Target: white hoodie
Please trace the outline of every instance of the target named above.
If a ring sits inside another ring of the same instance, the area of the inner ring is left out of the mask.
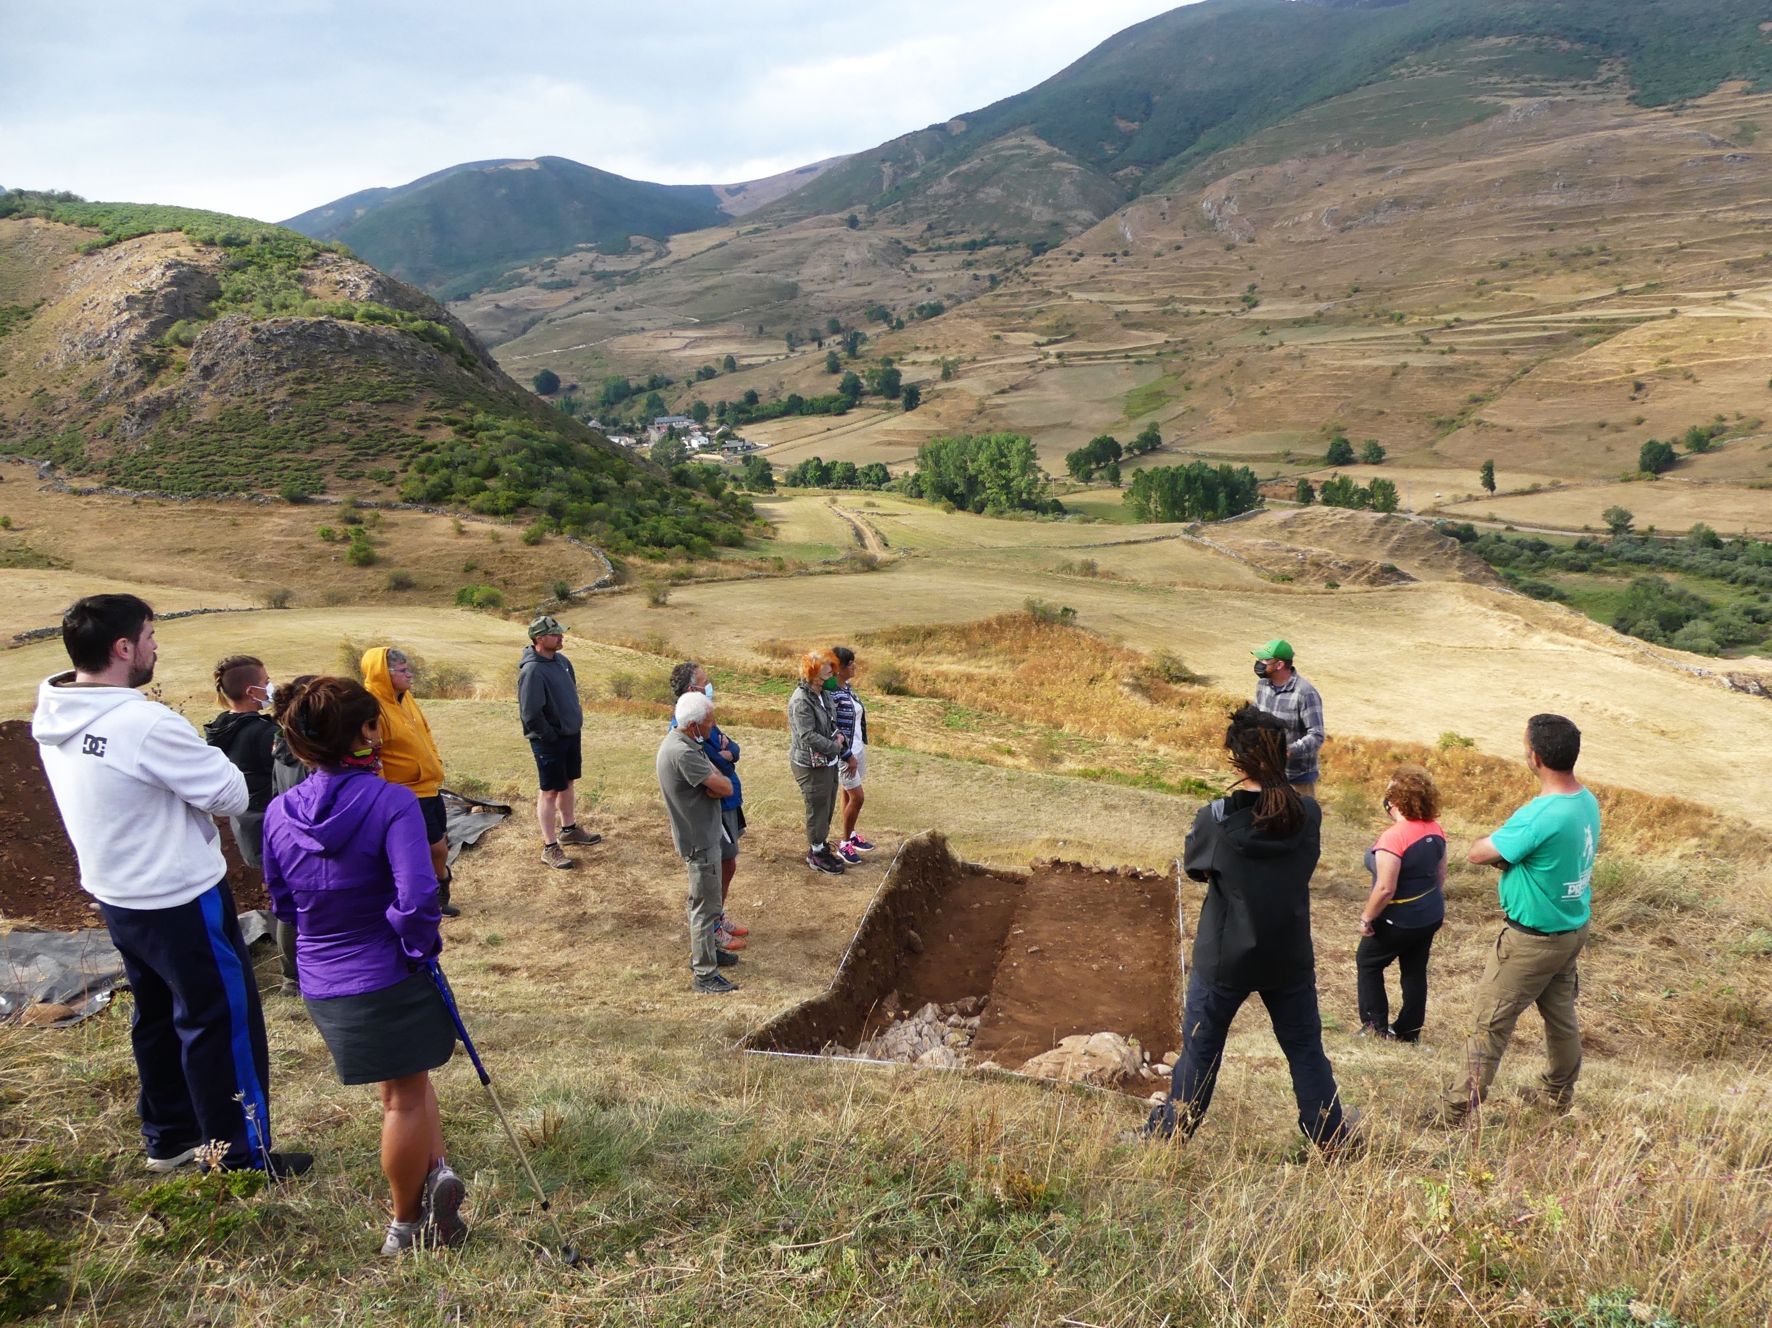
[[[147,910],[177,907],[197,897],[221,880],[228,870],[213,817],[245,812],[250,798],[243,775],[219,749],[211,747],[180,714],[128,687],[71,686],[71,671],[42,682],[32,725],[48,779],[81,868],[81,887],[107,905]]]

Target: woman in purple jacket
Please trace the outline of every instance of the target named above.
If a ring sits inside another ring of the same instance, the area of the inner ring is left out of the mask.
[[[391,1188],[394,1214],[381,1252],[392,1255],[418,1244],[457,1246],[468,1234],[459,1216],[465,1187],[446,1162],[438,1102],[428,1073],[451,1059],[456,1038],[452,1020],[424,965],[440,952],[438,889],[421,809],[412,790],[379,779],[380,703],[356,681],[319,676],[276,691],[276,716],[291,752],[314,774],[270,803],[264,823],[263,872],[276,917],[296,926],[296,957],[303,999],[334,1059],[341,1083],[379,1085],[384,1114],[380,1159]]]

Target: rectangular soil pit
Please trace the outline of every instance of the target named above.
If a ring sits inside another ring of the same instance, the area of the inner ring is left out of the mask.
[[[1014,1069],[1072,1035],[1109,1031],[1137,1038],[1153,1059],[1179,1045],[1181,964],[1176,886],[1166,876],[1090,869],[1077,864],[1038,863],[1030,874],[991,871],[958,861],[940,834],[931,831],[906,842],[860,924],[829,991],[765,1023],[739,1045],[748,1050],[809,1054],[859,1046],[925,1005],[986,998],[977,1033],[962,1059]]]

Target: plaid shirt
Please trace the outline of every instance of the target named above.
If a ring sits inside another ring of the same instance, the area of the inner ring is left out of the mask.
[[[1258,680],[1255,704],[1259,709],[1280,719],[1291,736],[1288,747],[1287,778],[1290,783],[1313,782],[1319,778],[1317,754],[1327,737],[1321,695],[1312,684],[1296,672],[1286,684],[1277,688],[1264,679]]]

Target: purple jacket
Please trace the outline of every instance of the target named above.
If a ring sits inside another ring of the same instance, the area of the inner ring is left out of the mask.
[[[266,814],[263,835],[263,872],[276,918],[296,925],[299,981],[303,997],[320,999],[377,991],[402,981],[441,950],[437,885],[418,799],[408,788],[388,783],[366,770],[323,770],[273,800]]]

